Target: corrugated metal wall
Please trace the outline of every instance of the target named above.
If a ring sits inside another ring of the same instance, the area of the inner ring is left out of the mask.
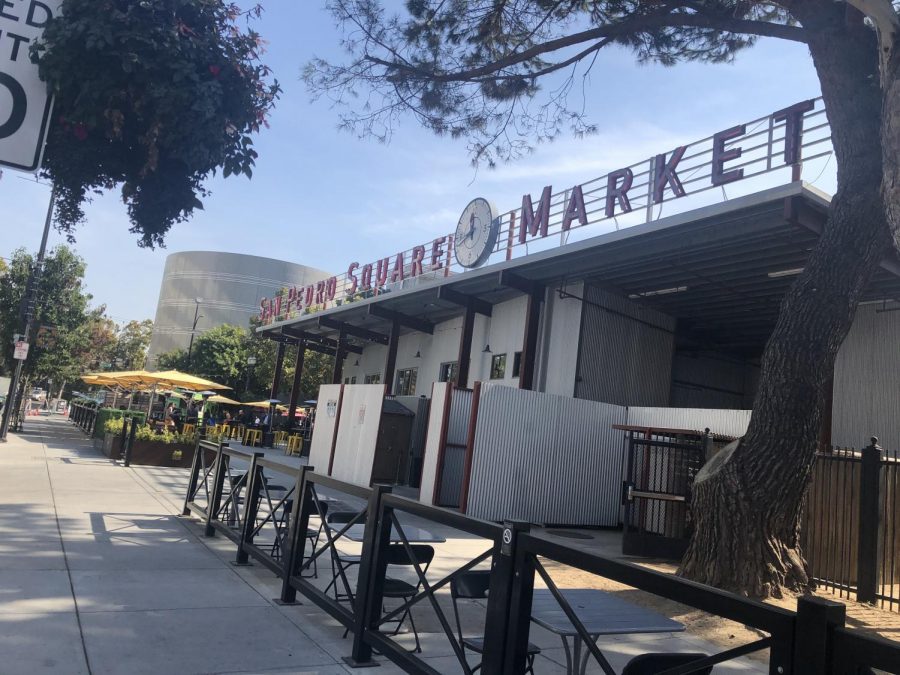
[[[708,428],[714,433],[736,436],[742,436],[746,431],[750,418],[751,410],[728,410],[718,409],[684,408],[628,407],[627,424],[635,426],[676,429],[702,430]]]
[[[871,436],[877,436],[882,447],[893,450],[900,449],[900,311],[878,312],[879,309],[900,309],[900,304],[893,302],[885,305],[866,305],[859,307],[852,327],[838,354],[835,365],[832,428],[832,444],[841,446],[858,448],[867,445]]]
[[[612,425],[626,422],[625,407],[483,383],[481,391],[467,509],[467,514],[491,520],[518,519],[539,523],[591,526],[616,526],[619,522],[622,468],[621,433],[613,430]]]
[[[710,353],[687,353],[679,352],[674,355],[672,373],[672,392],[670,404],[675,407],[692,408],[713,408],[739,409],[751,406],[755,392],[758,366]]]
[[[669,401],[674,341],[675,319],[656,311],[638,305],[595,286],[585,284],[575,394],[577,398],[623,405],[667,405]]]
[[[429,399],[423,396],[398,396],[393,398],[415,415],[410,438],[409,456],[407,484],[413,487],[418,487],[422,471],[422,464],[425,447],[425,435],[428,424],[429,410]]]
[[[447,438],[441,477],[441,486],[438,505],[445,506],[458,507],[463,480],[466,447],[471,413],[473,391],[464,389],[452,389]]]

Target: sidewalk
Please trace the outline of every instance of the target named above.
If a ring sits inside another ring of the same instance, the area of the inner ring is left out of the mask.
[[[61,674],[191,675],[201,673],[302,673],[327,675],[357,672],[345,667],[340,657],[350,654],[350,640],[342,640],[343,627],[309,603],[282,608],[271,601],[279,595],[280,581],[262,566],[233,567],[234,545],[222,537],[206,539],[198,522],[178,517],[187,481],[187,470],[144,467],[124,468],[95,451],[82,432],[63,418],[28,418],[26,435],[9,435],[9,442],[0,446],[0,670],[4,675]],[[719,651],[714,647],[684,633],[603,638],[598,642],[617,670],[633,655],[647,651]],[[442,673],[461,672],[449,645],[427,608],[416,615],[429,665]],[[456,538],[438,546],[434,574],[446,573],[481,551],[484,541]],[[536,665],[537,674],[565,672],[565,658],[558,637],[534,627],[531,638],[543,649]],[[723,673],[766,672],[761,663],[744,660],[716,668]],[[377,675],[392,675],[403,671],[384,662]],[[587,672],[600,672],[593,664]]]

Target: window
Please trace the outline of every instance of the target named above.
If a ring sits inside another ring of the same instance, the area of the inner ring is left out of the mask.
[[[365,375],[364,380],[364,384],[380,384],[381,380],[381,376],[380,373],[373,373],[375,374]]]
[[[501,379],[505,378],[506,364],[506,353],[502,354],[496,354],[492,356],[490,375],[490,379]]]
[[[357,380],[357,376],[353,376],[351,377],[345,377],[344,380],[344,384],[356,384]]]
[[[400,369],[397,373],[394,395],[398,396],[410,396],[415,395],[417,375],[417,368]]]
[[[517,378],[520,376],[521,361],[522,353],[523,352],[519,351],[514,353],[514,357],[512,377]]]
[[[449,382],[455,384],[458,379],[458,361],[446,362],[440,365],[439,374],[439,382]]]

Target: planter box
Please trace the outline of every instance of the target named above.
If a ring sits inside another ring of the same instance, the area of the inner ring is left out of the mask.
[[[150,466],[190,468],[193,459],[195,447],[191,444],[170,444],[159,441],[149,441],[135,440],[131,453],[131,464]],[[103,441],[103,454],[112,459],[123,459],[119,448],[121,437],[117,434],[105,434]]]

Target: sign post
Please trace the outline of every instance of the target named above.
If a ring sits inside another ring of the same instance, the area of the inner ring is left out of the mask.
[[[41,37],[43,30],[51,18],[59,13],[62,0],[17,0],[13,2],[0,2],[0,165],[29,172],[36,171],[39,167],[52,105],[52,99],[45,84],[39,78],[38,67],[29,59],[29,46]]]

